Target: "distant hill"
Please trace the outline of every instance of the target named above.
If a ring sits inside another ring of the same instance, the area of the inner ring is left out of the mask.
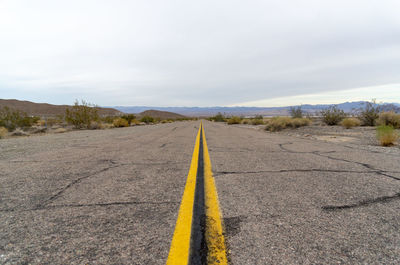
[[[219,113],[227,115],[251,116],[258,115],[271,116],[284,115],[288,115],[291,106],[279,107],[170,107],[126,106],[115,106],[114,108],[126,113],[139,113],[150,109],[155,110],[172,112],[187,116],[197,117],[200,116],[210,116]],[[337,105],[338,107],[346,112],[351,112],[357,109],[364,108],[366,101],[359,101],[357,102],[348,102],[337,104],[302,105],[302,110],[308,113],[314,114],[333,105]],[[379,105],[384,107],[384,109],[400,108],[400,103],[384,103]]]
[[[162,120],[173,119],[186,118],[183,115],[171,112],[155,110],[147,110],[138,114],[139,117],[147,116],[151,116],[151,117],[160,119]]]
[[[7,106],[7,107],[25,112],[29,115],[38,116],[52,116],[61,115],[65,114],[65,111],[68,105],[55,105],[44,103],[36,103],[28,101],[21,101],[13,99],[0,99],[0,108]],[[112,108],[99,108],[99,114],[103,116],[112,115],[118,115],[122,113],[120,111]]]

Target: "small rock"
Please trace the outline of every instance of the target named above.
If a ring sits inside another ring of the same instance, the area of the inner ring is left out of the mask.
[[[29,134],[21,130],[16,130],[10,134],[12,135],[10,136],[28,136]]]

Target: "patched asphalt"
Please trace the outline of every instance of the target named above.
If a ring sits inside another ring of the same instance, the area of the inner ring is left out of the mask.
[[[62,134],[6,139],[0,141],[0,264],[165,264],[190,163],[199,122],[179,122],[175,123],[107,130],[79,131]],[[304,139],[222,124],[203,121],[225,226],[230,264],[400,264],[400,154],[364,150],[343,145]]]

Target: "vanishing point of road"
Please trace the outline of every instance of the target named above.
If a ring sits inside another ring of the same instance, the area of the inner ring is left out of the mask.
[[[269,133],[254,129],[204,121],[200,122],[182,122],[108,130],[78,131],[62,134],[4,139],[0,141],[0,264],[163,264],[176,262],[221,264],[400,264],[400,156],[394,153],[365,149],[356,145],[330,143]]]

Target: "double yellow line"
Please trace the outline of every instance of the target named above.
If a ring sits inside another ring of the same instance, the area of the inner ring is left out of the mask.
[[[166,265],[173,265],[204,264],[227,264],[227,257],[220,210],[219,209],[218,197],[211,167],[211,162],[207,146],[203,125],[200,124],[193,153],[192,160],[183,195],[168,258]],[[197,246],[201,246],[200,250]]]

